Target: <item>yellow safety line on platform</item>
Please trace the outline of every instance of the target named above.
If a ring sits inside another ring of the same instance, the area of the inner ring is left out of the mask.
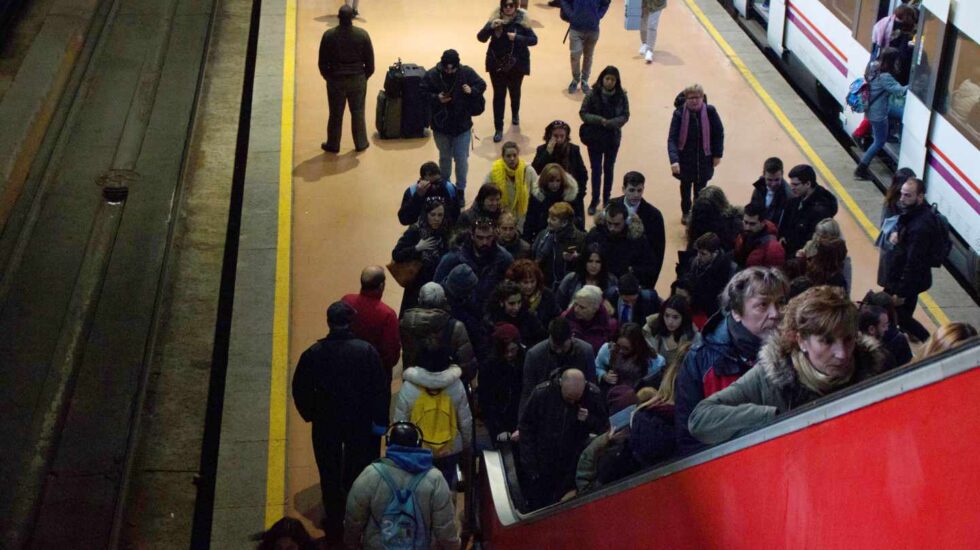
[[[700,8],[693,0],[685,0],[688,7],[749,84],[820,174],[824,177],[871,240],[876,241],[879,230],[863,212],[848,192],[818,154],[810,145],[764,88],[752,72],[718,31]],[[936,323],[940,325],[950,321],[941,309],[927,293],[921,293],[919,297],[926,309]]]
[[[291,269],[292,177],[294,116],[296,16],[296,0],[286,0],[282,90],[281,131],[279,170],[278,227],[276,265],[269,419],[265,523],[267,529],[285,514],[285,501],[287,425],[287,398],[289,359],[289,324]]]

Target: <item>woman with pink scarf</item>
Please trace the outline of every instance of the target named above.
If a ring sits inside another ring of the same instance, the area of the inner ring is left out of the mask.
[[[706,103],[703,88],[698,84],[693,84],[682,91],[684,103],[675,110],[671,123],[668,140],[668,152],[673,175],[680,180],[681,206],[683,215],[682,222],[686,224],[693,200],[713,177],[714,169],[720,162],[723,155],[724,145],[724,128],[715,107]]]

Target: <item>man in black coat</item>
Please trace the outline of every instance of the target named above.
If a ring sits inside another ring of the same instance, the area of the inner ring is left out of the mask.
[[[627,209],[630,217],[637,216],[642,223],[644,235],[649,243],[652,254],[650,265],[649,280],[646,285],[649,289],[655,287],[662,268],[665,252],[665,226],[662,212],[643,198],[645,186],[645,178],[642,173],[631,171],[624,174],[623,185],[623,196],[611,200],[623,204]]]
[[[630,270],[636,275],[642,286],[649,288],[655,283],[654,274],[659,275],[659,271],[654,268],[656,258],[644,234],[643,224],[638,217],[629,217],[627,207],[622,203],[611,202],[596,219],[596,224],[586,236],[585,246],[595,243],[600,246],[607,271],[618,278]],[[662,255],[660,259],[662,265]]]
[[[523,379],[520,404],[520,410],[523,410],[532,392],[537,385],[548,380],[554,374],[573,368],[583,372],[589,381],[597,384],[594,353],[590,344],[580,339],[573,337],[571,327],[566,318],[558,316],[548,324],[548,338],[531,347],[526,353],[523,371]]]
[[[322,77],[326,80],[329,110],[327,140],[320,145],[325,152],[338,153],[340,144],[345,106],[349,105],[351,113],[351,122],[356,152],[364,151],[369,145],[365,120],[365,107],[367,79],[371,77],[375,69],[373,47],[367,32],[352,25],[354,14],[351,7],[343,5],[338,12],[339,25],[324,32],[319,49],[318,67]]]
[[[422,213],[426,200],[433,196],[443,198],[445,207],[445,225],[452,226],[459,219],[462,201],[462,195],[453,183],[443,179],[439,166],[434,162],[429,161],[420,166],[420,178],[405,190],[398,213],[399,222],[404,226],[408,226],[418,221]]]
[[[636,277],[631,273],[625,273],[618,281],[618,285],[615,290],[610,293],[609,300],[615,310],[615,317],[620,327],[625,323],[629,322],[645,324],[647,317],[658,313],[662,302],[654,289],[642,289]]]
[[[786,204],[793,195],[789,184],[783,177],[783,164],[780,158],[772,157],[765,161],[762,175],[753,185],[753,190],[750,202],[765,210],[765,219],[771,221],[777,228],[781,222]]]
[[[824,219],[834,217],[839,209],[836,197],[826,189],[818,185],[814,169],[808,165],[802,164],[794,167],[789,173],[790,187],[794,195],[787,203],[779,228],[779,235],[787,258],[793,258],[796,252],[801,249],[812,236],[818,223]]]
[[[323,525],[328,541],[342,541],[346,494],[361,471],[379,457],[380,439],[388,423],[389,387],[379,354],[372,345],[355,337],[350,327],[357,312],[345,302],[337,301],[328,308],[327,317],[330,333],[303,353],[296,368],[292,385],[294,403],[302,418],[312,424],[312,438],[315,457],[320,475],[325,518]]]
[[[545,144],[538,145],[532,164],[537,174],[541,174],[544,167],[551,163],[557,163],[574,178],[578,186],[576,201],[579,211],[581,211],[588,183],[588,171],[579,146],[571,142],[571,128],[569,124],[561,120],[555,120],[546,127],[544,138]],[[584,219],[576,217],[576,227],[584,230]]]
[[[465,193],[468,169],[468,159],[471,139],[472,117],[481,114],[485,108],[484,94],[487,84],[471,67],[460,64],[460,58],[456,50],[449,49],[444,52],[439,63],[433,68],[427,71],[421,83],[422,95],[428,98],[434,140],[439,152],[439,166],[444,177],[449,178],[455,162],[455,183],[461,194]]]
[[[925,200],[925,183],[919,178],[910,178],[902,185],[899,202],[901,212],[896,228],[886,237],[889,243],[896,248],[881,257],[886,262],[882,284],[885,291],[893,296],[901,329],[907,332],[920,341],[925,341],[930,334],[913,316],[919,294],[928,290],[932,283],[930,260],[932,247],[937,246],[942,237],[938,220]]]
[[[485,307],[497,285],[504,279],[507,269],[513,262],[512,256],[496,242],[496,234],[494,224],[485,218],[476,221],[469,238],[464,238],[457,249],[451,250],[444,255],[437,266],[433,281],[444,285],[453,269],[462,264],[468,265],[476,276],[478,281],[473,293],[480,307]]]
[[[595,384],[586,381],[584,373],[576,369],[568,369],[536,387],[519,418],[520,473],[525,482],[521,485],[526,488],[525,495],[530,509],[537,509],[556,502],[566,493],[575,488],[574,481],[578,458],[588,442],[590,434],[599,434],[608,429],[608,421],[599,388]]]
[[[715,107],[706,103],[704,91],[700,85],[695,84],[683,90],[684,102],[674,112],[670,127],[668,141],[668,152],[672,174],[680,180],[682,223],[686,222],[693,200],[707,184],[713,176],[714,169],[721,161],[724,150],[724,128]]]

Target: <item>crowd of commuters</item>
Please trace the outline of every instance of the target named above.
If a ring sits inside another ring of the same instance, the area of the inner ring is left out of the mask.
[[[661,462],[749,432],[806,403],[976,336],[974,327],[954,322],[931,335],[911,317],[919,294],[932,284],[927,249],[940,231],[924,201],[925,183],[908,170],[899,171],[883,207],[879,291],[852,302],[850,257],[836,216],[837,198],[818,184],[815,169],[802,163],[785,173],[780,158],[766,158],[745,207],[733,206],[719,187],[708,184],[724,152],[724,127],[698,84],[686,87],[675,101],[667,148],[673,175],[679,179],[685,237],[667,297],[657,294],[666,252],[665,220],[657,206],[644,198],[647,178],[639,171],[624,172],[618,197],[612,197],[615,161],[630,107],[617,68],[609,65],[589,87],[591,57],[608,1],[559,2],[571,24],[573,91],[582,85],[581,136],[591,161],[591,201],[584,205],[589,171],[565,121],[550,122],[531,162],[524,160],[516,142],[507,141],[469,206],[464,196],[471,123],[486,83],[450,49],[425,77],[440,162],[426,162],[402,197],[397,219],[407,228],[392,250],[388,270],[405,291],[398,315],[381,301],[388,278],[380,265],[363,269],[360,294],[350,294],[328,308],[329,334],[302,355],[293,382],[293,396],[302,418],[313,423],[314,449],[321,476],[327,540],[377,548],[391,534],[378,524],[405,486],[419,492],[420,515],[433,542],[450,547],[460,542],[452,522],[457,471],[471,461],[479,425],[487,444],[512,448],[527,510],[547,506]],[[495,141],[501,141],[506,94],[510,94],[512,123],[519,124],[520,84],[530,70],[528,48],[538,40],[516,0],[502,0],[477,37],[488,44],[486,66],[492,82]],[[661,2],[643,3],[649,23],[642,42],[652,52]],[[392,400],[389,389],[400,356],[401,390]],[[380,437],[387,438],[386,458],[378,460]],[[909,339],[923,344],[916,357]]]

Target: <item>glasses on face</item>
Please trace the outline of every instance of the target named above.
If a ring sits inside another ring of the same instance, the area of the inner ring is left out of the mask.
[[[516,7],[514,3],[507,3],[503,5],[504,10],[505,9],[512,8]]]

